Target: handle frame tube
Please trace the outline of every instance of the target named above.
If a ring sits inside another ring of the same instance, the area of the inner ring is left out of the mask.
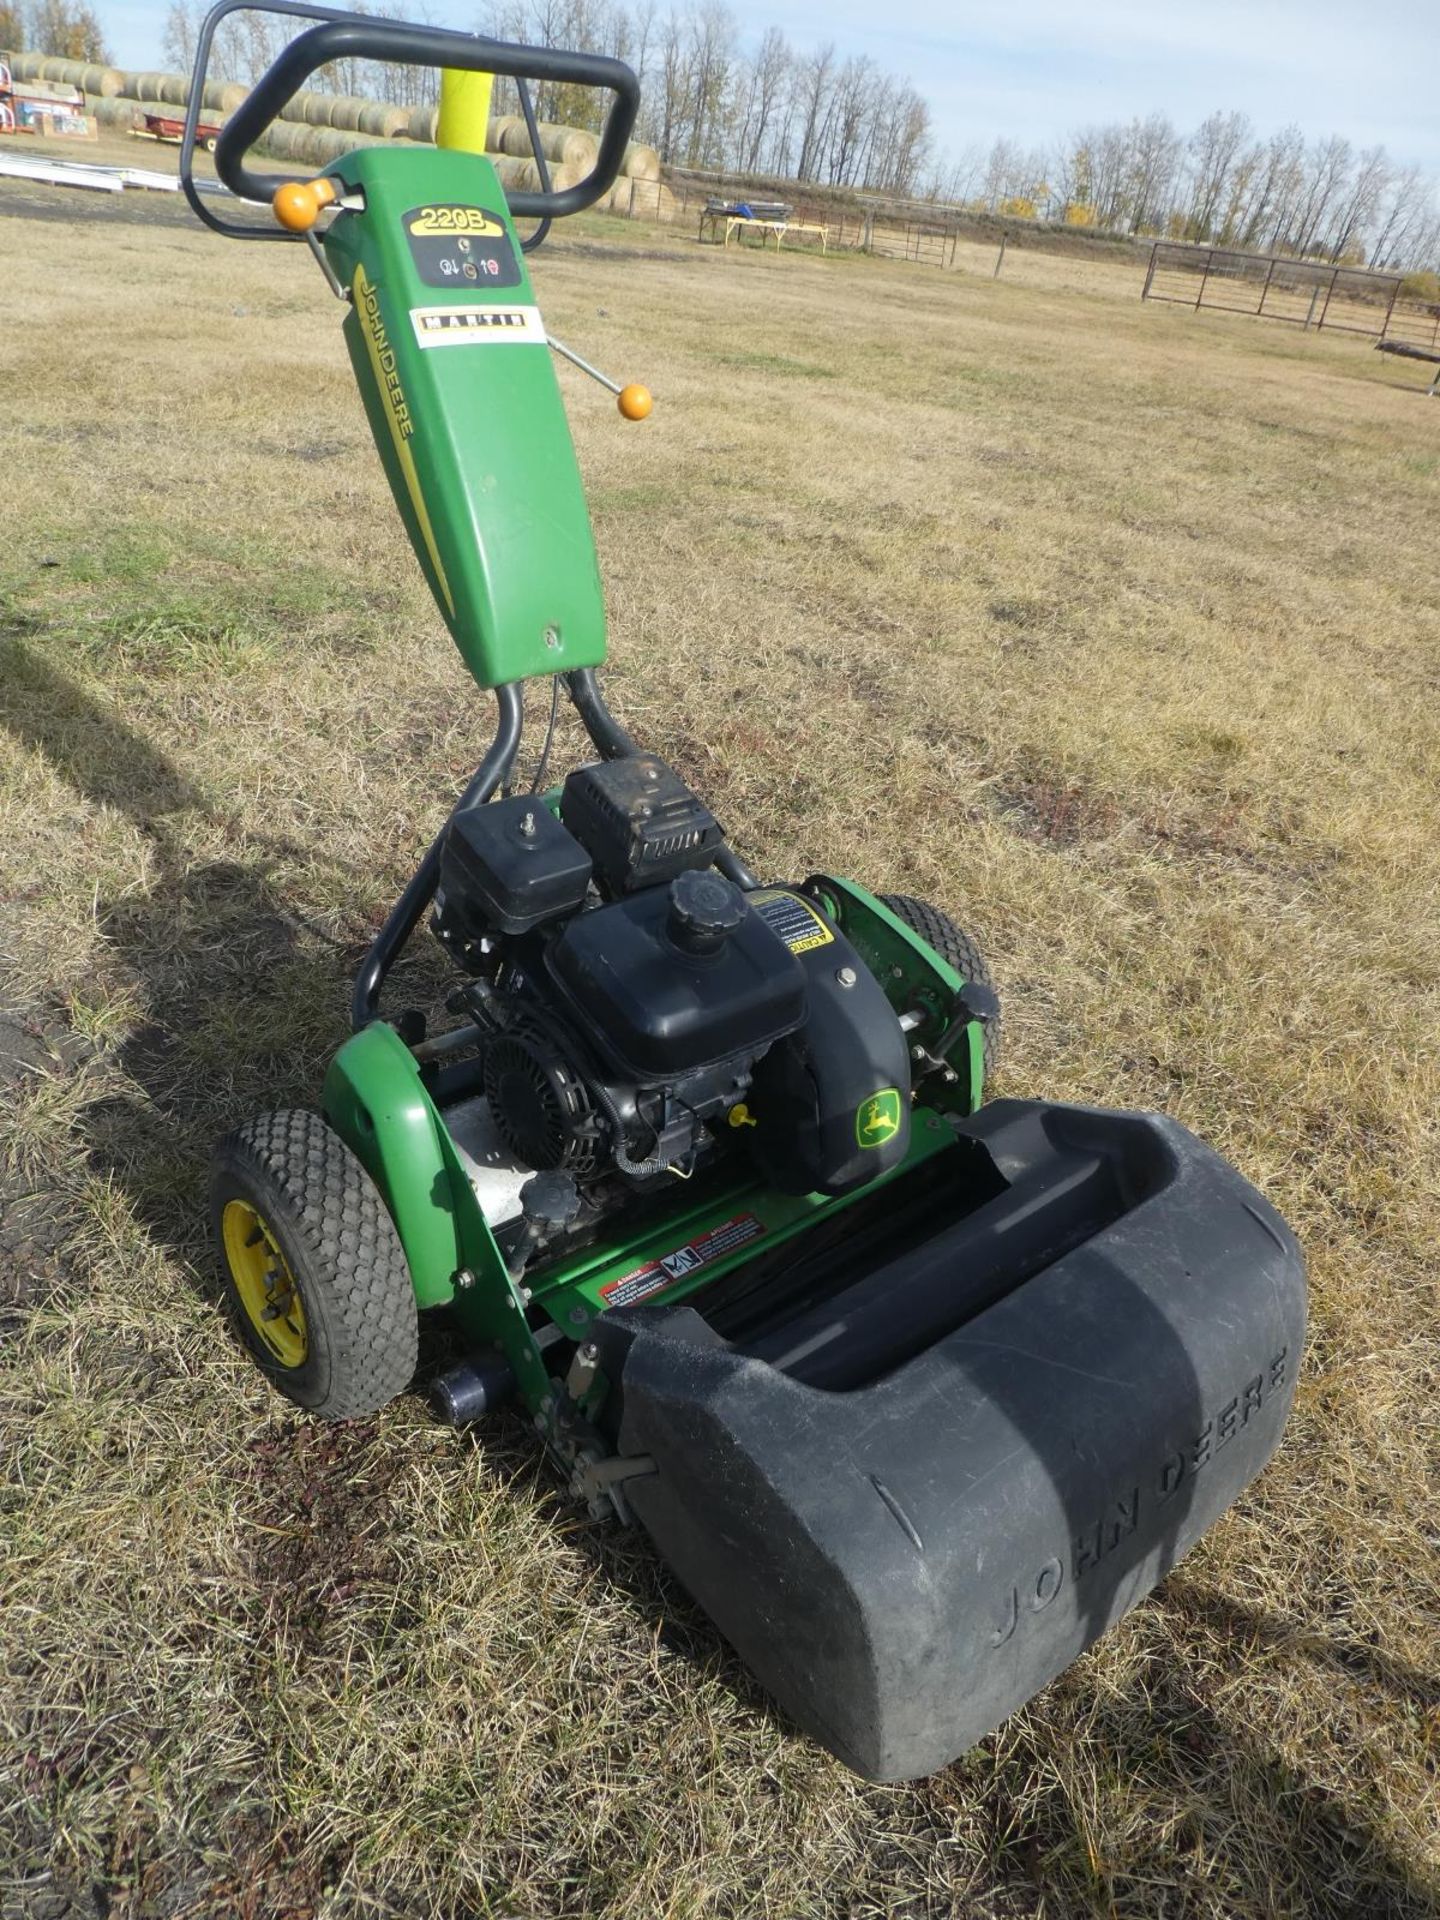
[[[244,156],[316,70],[336,60],[350,58],[469,71],[487,71],[522,82],[531,79],[592,86],[610,91],[615,97],[604,127],[595,167],[584,180],[569,188],[506,193],[514,217],[545,219],[582,211],[600,197],[617,179],[639,106],[639,80],[626,62],[607,56],[514,44],[454,30],[351,14],[290,0],[219,0],[201,27],[182,142],[181,181],[188,200],[199,217],[216,230],[235,237],[286,240],[302,238],[279,229],[229,222],[205,206],[193,182],[193,153],[206,73],[216,30],[227,16],[238,10],[272,13],[317,22],[290,42],[236,110],[220,135],[215,154],[216,174],[237,198],[265,206],[288,176],[255,172],[244,164]]]

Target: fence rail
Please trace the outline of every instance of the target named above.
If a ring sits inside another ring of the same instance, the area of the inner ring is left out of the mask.
[[[824,227],[828,251],[855,251],[946,268],[957,267],[967,248],[983,247],[994,250],[997,273],[1008,245],[1028,245],[1030,237],[1022,225],[978,228],[975,218],[958,209],[937,209],[933,214],[836,205],[831,198],[808,197],[804,187],[791,185],[793,222]],[[727,191],[712,182],[672,176],[664,183],[637,179],[619,182],[616,199],[606,199],[606,209],[633,218],[680,224],[689,222],[697,229],[707,204]],[[1040,229],[1036,241],[1043,246],[1047,230]],[[1129,260],[1129,252],[1117,250],[1116,258]],[[733,197],[744,200],[745,194],[737,189]]]
[[[1156,242],[1152,248],[1141,298],[1266,318],[1306,327],[1327,328],[1382,340],[1390,333],[1401,291],[1402,275],[1382,271],[1172,242]]]

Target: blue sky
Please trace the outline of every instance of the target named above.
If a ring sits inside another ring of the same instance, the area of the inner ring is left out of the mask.
[[[730,0],[743,33],[777,24],[802,48],[833,40],[842,53],[863,53],[913,82],[932,104],[940,143],[953,151],[1003,135],[1028,144],[1045,142],[1078,125],[1162,109],[1186,130],[1215,108],[1241,108],[1266,133],[1292,120],[1314,135],[1338,132],[1359,145],[1383,143],[1394,157],[1440,176],[1440,0],[1148,0],[975,0],[974,4],[936,4],[934,0],[887,0],[882,7],[856,0]],[[120,65],[158,65],[166,0],[97,0],[97,8]],[[432,0],[433,13],[448,25],[474,25],[475,0]]]

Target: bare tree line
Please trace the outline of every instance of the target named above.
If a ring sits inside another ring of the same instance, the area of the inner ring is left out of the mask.
[[[1102,230],[1149,234],[1232,247],[1400,269],[1427,268],[1440,261],[1440,208],[1433,184],[1418,167],[1393,162],[1382,145],[1358,149],[1338,134],[1310,141],[1296,125],[1260,139],[1243,113],[1216,111],[1187,137],[1163,114],[1086,128],[1051,148],[1027,149],[1002,138],[987,149],[971,148],[941,169],[934,188],[936,198],[998,212],[1028,212]]]
[[[636,68],[642,83],[641,134],[668,164],[903,194],[922,192],[928,185],[933,146],[929,107],[914,87],[861,56],[841,57],[832,41],[810,51],[796,48],[772,25],[753,43],[743,40],[734,16],[721,0],[662,10],[651,0],[493,0],[482,28],[498,36],[543,45],[569,45],[618,55]],[[546,88],[541,103],[545,116],[593,123],[596,101],[566,98],[566,90]]]

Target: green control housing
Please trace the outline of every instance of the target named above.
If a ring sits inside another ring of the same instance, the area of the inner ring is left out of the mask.
[[[448,628],[477,682],[486,689],[534,676],[598,665],[605,657],[605,620],[595,547],[566,414],[523,256],[495,170],[483,156],[440,150],[357,150],[329,171],[352,205],[335,216],[321,243],[330,266],[352,299],[343,329],[372,430],[399,512]]]

